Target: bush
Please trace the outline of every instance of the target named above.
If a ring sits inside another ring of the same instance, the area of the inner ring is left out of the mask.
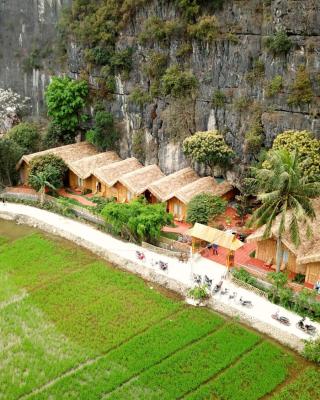
[[[164,204],[147,204],[144,199],[137,199],[128,204],[118,203],[108,203],[103,209],[101,213],[107,224],[112,225],[115,233],[126,239],[137,242],[146,241],[153,243],[160,237],[163,226],[171,224],[173,219],[172,215],[167,213]]]
[[[267,48],[276,56],[276,55],[287,54],[290,50],[292,46],[292,42],[291,41],[288,37],[285,31],[280,31],[274,34],[274,35],[267,38],[265,43]]]
[[[212,106],[215,108],[220,108],[224,107],[224,106],[226,102],[226,95],[222,91],[218,89],[219,90],[215,90],[212,96]]]
[[[78,81],[74,81],[67,77],[53,77],[51,82],[47,88],[45,96],[48,110],[48,114],[52,119],[53,124],[60,127],[63,133],[65,132],[74,137],[80,125],[80,122],[84,120],[83,112],[89,92],[89,88],[87,82],[82,80]]]
[[[178,19],[174,20],[164,20],[158,17],[154,16],[148,19],[144,24],[143,29],[138,38],[138,41],[143,45],[150,43],[158,42],[163,45],[168,45],[172,38],[179,36],[183,32],[184,28],[183,24]]]
[[[137,158],[141,163],[145,163],[146,153],[146,146],[145,133],[143,129],[134,132],[132,139],[132,152],[133,156]]]
[[[251,276],[249,272],[242,268],[238,269],[240,270],[235,269],[232,271],[233,275],[236,279],[240,280],[253,286],[256,286],[257,284],[257,283],[256,279],[252,276]]]
[[[115,52],[111,58],[111,66],[113,70],[116,74],[122,73],[129,74],[132,68],[132,61],[133,49],[129,47],[123,50]]]
[[[253,155],[257,155],[261,149],[262,146],[264,141],[264,131],[261,120],[261,115],[259,111],[255,111],[257,112],[253,112],[253,116],[252,116],[250,129],[245,133],[245,151]]]
[[[107,149],[114,149],[116,142],[118,139],[118,134],[115,129],[113,116],[111,113],[101,110],[100,110],[95,113],[94,118],[94,126],[91,130],[86,133],[86,140],[94,145],[103,151]]]
[[[38,156],[33,159],[30,164],[29,180],[29,184],[37,191],[41,190],[40,189],[38,181],[36,178],[40,173],[45,177],[46,181],[50,183],[54,188],[59,188],[63,186],[63,180],[68,168],[64,162],[61,158],[55,155],[51,154],[46,154],[48,155]]]
[[[265,73],[265,65],[263,61],[259,59],[255,60],[254,60],[253,64],[252,69],[251,71],[247,73],[246,78],[247,81],[252,85],[256,83],[264,77]]]
[[[221,197],[215,196],[209,193],[202,193],[194,196],[188,205],[187,212],[187,222],[194,224],[197,222],[206,225],[208,224],[209,220],[214,218],[224,213],[227,205],[227,201],[223,200]]]
[[[217,20],[215,16],[203,16],[194,24],[188,26],[188,32],[191,37],[198,40],[211,42],[216,39],[218,35],[218,25]]]
[[[293,106],[300,106],[306,104],[310,104],[313,99],[314,95],[313,93],[311,81],[309,76],[304,67],[300,67],[297,72],[296,77],[293,83],[290,88],[290,94],[288,98],[288,105]]]
[[[229,163],[234,154],[231,148],[226,144],[224,139],[222,135],[217,131],[210,131],[206,132],[199,132],[190,137],[186,138],[183,143],[183,150],[185,154],[191,158],[193,162],[203,163],[211,168],[212,173],[213,175],[214,166],[218,165],[222,167],[226,167]]]
[[[0,188],[7,186],[12,186],[18,182],[18,174],[16,168],[17,163],[24,153],[24,149],[21,148],[16,142],[9,138],[0,138]]]
[[[37,126],[33,124],[29,123],[22,123],[12,128],[8,133],[8,137],[20,146],[23,150],[24,154],[28,154],[33,153],[39,150],[40,138],[40,133]]]
[[[147,104],[151,102],[152,100],[151,96],[145,91],[140,87],[135,87],[129,96],[129,100],[131,103],[136,105],[142,108],[143,107]]]
[[[168,59],[167,55],[156,51],[153,51],[148,54],[148,60],[146,64],[144,65],[143,70],[146,75],[151,79],[155,79],[158,80],[161,78],[165,71],[167,66]]]
[[[197,300],[201,301],[205,300],[210,297],[209,296],[208,290],[206,285],[202,285],[204,286],[197,286],[191,289],[189,289],[188,294],[189,297],[195,300]]]
[[[317,363],[320,364],[320,338],[318,338],[318,339],[310,341],[307,341],[304,348],[303,355],[309,360]]]
[[[283,88],[283,80],[282,76],[278,75],[276,75],[267,86],[266,91],[267,98],[268,97],[272,97],[279,93]]]
[[[167,69],[161,80],[163,94],[167,96],[180,97],[186,96],[192,94],[198,86],[198,82],[196,77],[190,72],[182,71],[178,65],[175,65]]]

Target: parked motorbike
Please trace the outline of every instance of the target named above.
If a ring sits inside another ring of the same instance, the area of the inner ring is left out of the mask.
[[[316,327],[310,324],[305,323],[306,318],[304,316],[297,324],[297,328],[298,328],[307,333],[311,335],[314,335],[316,332]]]
[[[281,316],[279,315],[279,311],[275,312],[277,313],[272,314],[272,318],[278,321],[283,324],[288,326],[290,325],[290,321],[287,317]]]
[[[193,280],[196,284],[200,285],[202,281],[202,279],[201,275],[195,274],[193,274]]]
[[[162,271],[166,271],[168,268],[168,263],[162,262],[164,261],[159,261],[159,266]]]
[[[204,277],[204,283],[209,287],[207,288],[211,289],[213,280],[211,279],[206,275]]]
[[[241,296],[239,300],[242,306],[252,307],[253,305],[251,301],[242,299],[242,298]]]
[[[228,288],[224,288],[226,289],[221,290],[220,294],[221,292],[221,295],[224,295],[228,293],[229,292]]]
[[[237,297],[237,293],[235,292],[233,292],[233,293],[229,295],[229,299],[232,300],[230,299],[235,299]]]
[[[139,251],[136,251],[136,255],[139,260],[145,260],[145,254]]]
[[[223,282],[224,281],[220,281],[213,289],[214,294],[215,293],[218,293],[220,290],[222,286]]]

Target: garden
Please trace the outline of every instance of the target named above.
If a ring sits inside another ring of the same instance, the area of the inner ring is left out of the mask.
[[[181,399],[259,399],[265,396],[279,400],[292,399],[314,399],[320,376],[319,369],[298,356],[239,324],[236,320],[227,319],[206,309],[197,309],[186,306],[178,297],[139,278],[108,265],[95,256],[65,241],[52,238],[39,232],[30,233],[30,229],[17,237],[10,237],[0,229],[1,238],[0,243],[0,329],[1,365],[6,365],[0,371],[0,399],[60,399]]]

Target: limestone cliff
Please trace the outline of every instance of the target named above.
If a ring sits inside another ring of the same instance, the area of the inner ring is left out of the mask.
[[[184,134],[215,128],[221,130],[241,160],[250,161],[255,151],[248,151],[247,147],[250,134],[258,129],[264,146],[270,146],[275,136],[286,129],[310,129],[320,139],[320,117],[319,106],[320,84],[320,4],[319,0],[224,0],[223,7],[214,13],[219,33],[214,40],[204,41],[194,39],[182,55],[182,40],[173,37],[166,45],[138,40],[148,18],[156,16],[161,20],[175,20],[181,17],[173,1],[166,0],[154,1],[150,0],[139,6],[131,19],[122,29],[115,46],[119,50],[131,47],[133,51],[133,66],[129,75],[125,78],[120,74],[116,76],[116,86],[114,96],[107,106],[118,119],[121,132],[120,152],[123,157],[135,154],[140,149],[146,163],[157,162],[166,173],[182,168],[187,163],[182,153],[181,144]],[[2,43],[0,65],[0,86],[9,87],[33,98],[34,114],[40,113],[43,108],[43,91],[50,75],[56,73],[61,66],[49,56],[55,37],[57,19],[61,6],[69,2],[61,0],[0,0],[0,35]],[[130,101],[130,94],[138,88],[146,93],[150,92],[150,80],[145,68],[150,59],[151,51],[166,56],[166,66],[177,64],[193,72],[200,83],[195,98],[175,100],[158,94],[140,104]],[[86,69],[81,48],[74,43],[68,45],[68,71],[75,77]],[[266,39],[281,31],[285,31],[291,44],[288,54],[274,54],[266,46]],[[307,81],[310,98],[300,104],[288,101],[293,90],[300,91],[297,79],[300,70]],[[89,78],[94,85],[100,69],[91,70]],[[277,77],[282,81],[276,86]]]

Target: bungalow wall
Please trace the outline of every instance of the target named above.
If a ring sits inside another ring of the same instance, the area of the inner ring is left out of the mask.
[[[221,196],[221,198],[229,202],[230,201],[231,201],[235,198],[236,192],[236,191],[237,190],[233,189]]]
[[[316,282],[320,280],[320,262],[316,262],[314,263],[310,263],[303,266],[306,268],[306,277],[305,282],[313,286],[314,286]]]
[[[20,178],[21,183],[24,184],[28,184],[28,179],[30,171],[30,166],[25,162],[23,162],[19,170]]]
[[[92,176],[86,179],[82,179],[77,176],[73,171],[69,170],[69,184],[70,188],[75,189],[88,190],[92,190]]]
[[[187,209],[187,205],[185,204],[175,197],[172,197],[174,198],[168,200],[167,205],[167,211],[173,215],[175,219],[182,220],[184,221],[186,218]]]
[[[256,258],[262,260],[267,263],[272,262],[270,263],[275,264],[276,260],[276,241],[273,239],[266,239],[268,240],[258,241],[257,244]]]
[[[121,203],[129,202],[135,198],[134,194],[125,186],[119,182],[117,182],[114,186],[117,192],[117,201]]]

